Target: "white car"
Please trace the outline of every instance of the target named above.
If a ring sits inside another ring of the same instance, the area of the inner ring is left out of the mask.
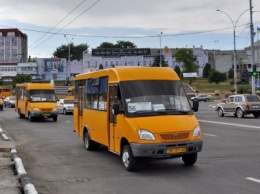
[[[11,108],[15,107],[15,98],[16,100],[15,96],[9,96],[5,98],[4,99],[4,107],[11,107]]]
[[[193,97],[192,96],[190,100],[193,101],[195,100],[200,101],[205,101],[205,102],[210,100],[212,97],[211,95],[203,94],[198,94],[197,96]]]
[[[73,113],[74,109],[74,99],[60,99],[58,102],[58,112],[61,113],[65,114],[72,113]]]

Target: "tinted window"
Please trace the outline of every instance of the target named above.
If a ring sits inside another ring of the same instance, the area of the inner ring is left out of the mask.
[[[246,97],[248,102],[260,102],[260,100],[258,96],[254,95],[251,95]]]

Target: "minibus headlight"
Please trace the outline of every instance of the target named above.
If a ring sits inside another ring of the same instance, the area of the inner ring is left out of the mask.
[[[145,140],[155,140],[155,139],[154,135],[150,132],[146,130],[142,130],[142,129],[138,131],[140,139]]]
[[[36,107],[35,106],[33,110],[35,111],[39,111],[39,108]]]
[[[56,107],[52,109],[54,110],[52,111],[57,111],[57,107]]]
[[[196,137],[201,135],[201,131],[199,126],[196,126],[193,133],[193,137]]]

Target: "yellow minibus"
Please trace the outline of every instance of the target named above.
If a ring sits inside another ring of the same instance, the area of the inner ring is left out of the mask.
[[[11,96],[11,86],[0,86],[0,97],[7,98],[5,97]]]
[[[45,117],[49,118],[53,118],[53,121],[57,121],[58,114],[56,97],[55,94],[54,86],[52,84],[40,83],[23,83],[19,84],[16,84],[16,100],[15,111],[17,111],[20,118],[28,117],[29,121],[33,122],[35,118],[43,118]]]
[[[173,69],[166,67],[117,67],[76,75],[75,82],[74,128],[74,130],[83,141],[87,150],[97,150],[100,145],[108,146],[108,150],[120,156],[126,170],[131,171],[136,169],[139,158],[177,158],[181,157],[185,165],[192,165],[196,162],[198,153],[202,150],[203,141],[200,126],[194,114],[198,110],[199,102],[194,100],[192,107],[187,97],[184,88],[178,76]]]
[[[70,86],[72,87],[69,87],[67,92],[65,96],[65,99],[74,99],[74,90],[75,90],[74,86]]]

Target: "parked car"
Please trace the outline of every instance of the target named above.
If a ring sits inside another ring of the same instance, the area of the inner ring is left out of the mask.
[[[0,97],[0,110],[2,111],[3,110],[3,106],[4,102],[3,101],[3,97]]]
[[[60,99],[58,102],[58,112],[60,113],[67,114],[69,113],[73,113],[74,109],[74,100],[72,99]]]
[[[213,97],[211,95],[203,94],[199,94],[194,97],[191,97],[190,100],[192,101],[196,100],[201,101],[208,101]]]
[[[9,107],[14,108],[15,106],[15,98],[16,100],[15,96],[9,96],[5,98],[4,99],[4,107]]]
[[[232,95],[227,98],[226,102],[224,102],[218,103],[215,110],[217,111],[219,117],[223,117],[226,114],[233,114],[235,117],[242,118],[246,115],[253,114],[255,118],[259,118],[260,116],[260,97],[257,95],[243,94],[240,94],[236,95]]]

